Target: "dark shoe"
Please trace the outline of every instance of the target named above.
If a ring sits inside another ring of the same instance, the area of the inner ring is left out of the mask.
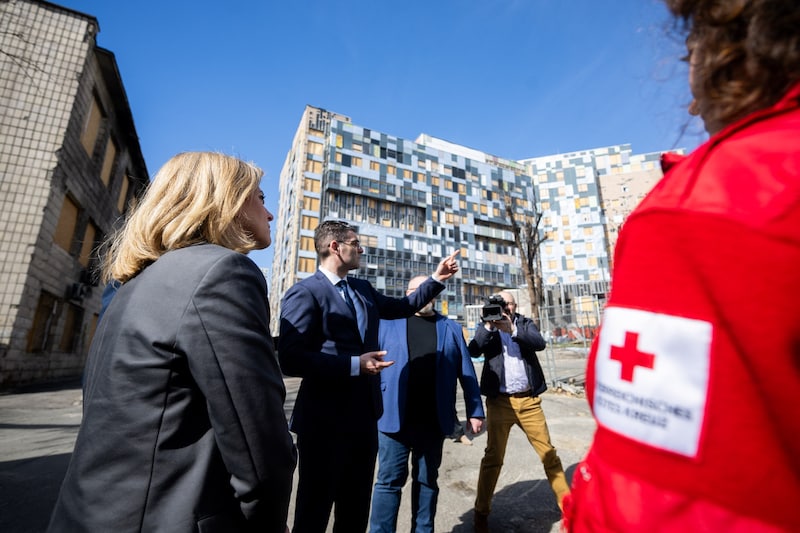
[[[474,533],[489,533],[488,522],[488,515],[480,512],[476,511],[474,513]]]

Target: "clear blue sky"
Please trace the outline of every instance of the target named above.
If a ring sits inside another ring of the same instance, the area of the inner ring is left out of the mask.
[[[115,53],[151,177],[173,154],[188,150],[218,150],[255,162],[265,170],[264,188],[268,208],[277,215],[278,176],[306,103],[350,116],[355,124],[409,139],[425,133],[511,160],[630,143],[635,154],[681,147],[691,149],[704,140],[701,126],[684,112],[689,99],[682,43],[661,0],[410,0],[395,2],[376,0],[228,0],[138,0],[130,3],[105,0],[60,0],[62,5],[97,17],[101,29],[97,44]],[[272,266],[271,250],[250,253],[259,266]]]

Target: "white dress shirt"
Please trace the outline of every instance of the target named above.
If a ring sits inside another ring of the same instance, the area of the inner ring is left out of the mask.
[[[366,318],[362,303],[359,295],[350,287],[348,282],[346,289],[356,309],[357,321],[362,340],[363,339],[366,327]],[[338,283],[347,278],[341,278],[337,275],[327,270],[320,266],[319,270],[332,284],[339,294]],[[350,376],[358,376],[360,373],[360,356],[351,356],[351,361]],[[344,301],[344,296],[341,297]]]

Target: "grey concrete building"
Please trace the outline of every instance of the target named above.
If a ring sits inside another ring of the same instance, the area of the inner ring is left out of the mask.
[[[0,199],[0,388],[79,375],[97,322],[102,288],[98,285],[96,248],[120,221],[133,198],[150,182],[123,84],[113,53],[97,46],[98,21],[93,17],[42,0],[0,1]]]

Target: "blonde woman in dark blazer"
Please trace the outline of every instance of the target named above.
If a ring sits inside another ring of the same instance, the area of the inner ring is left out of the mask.
[[[245,253],[269,246],[271,214],[265,209],[260,188],[261,169],[235,158],[215,153],[183,153],[166,162],[120,232],[110,241],[102,275],[122,283],[100,322],[87,361],[84,392],[84,415],[75,448],[50,524],[49,531],[170,531],[253,531],[284,532],[296,455],[283,410],[285,390],[268,328],[269,315],[264,276]]]

